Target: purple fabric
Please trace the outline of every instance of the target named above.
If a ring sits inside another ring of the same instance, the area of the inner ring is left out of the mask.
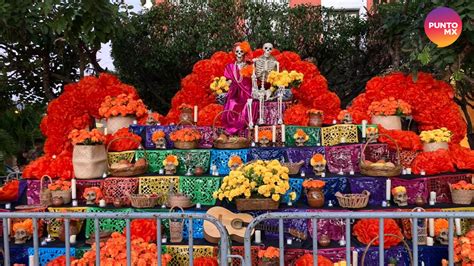
[[[305,163],[301,168],[300,172],[303,171],[306,173],[312,173],[313,169],[310,163],[311,157],[316,153],[320,153],[324,155],[325,151],[324,147],[300,147],[298,148],[289,148],[286,150],[289,163],[290,162],[298,162],[302,160],[306,162]]]
[[[173,145],[170,139],[169,138],[169,134],[176,129],[176,126],[172,126],[154,125],[150,125],[148,126],[144,126],[145,128],[145,134],[146,136],[144,145],[146,149],[156,149],[156,147],[152,140],[152,136],[154,132],[161,130],[165,133],[166,143],[166,148],[168,149],[172,149]]]
[[[336,196],[335,198],[335,193],[338,192],[345,193],[347,190],[348,184],[348,178],[344,177],[329,177],[327,178],[321,178],[325,183],[323,190],[325,198],[325,206],[328,206],[329,201],[333,202],[334,206],[338,206],[338,202]]]
[[[238,114],[231,112],[227,112],[222,115],[223,124],[228,134],[234,134],[246,128],[246,126],[248,119],[247,100],[251,98],[252,88],[252,83],[251,79],[247,77],[243,77],[241,81],[237,81],[241,78],[240,71],[235,63],[231,63],[226,66],[224,72],[224,76],[231,82],[227,96],[227,100],[224,106],[224,110],[231,110],[237,112]],[[257,117],[258,106],[257,102],[253,102],[252,111],[252,117],[255,123]]]
[[[341,219],[318,219],[317,227],[318,226],[317,231],[318,241],[322,235],[327,235],[331,240],[336,241],[340,241],[344,235],[345,237],[345,222]],[[312,224],[310,220],[308,220],[308,228],[309,236],[313,237],[313,229]],[[312,209],[307,211],[311,212],[331,212],[331,210],[317,210]]]
[[[391,155],[388,150],[388,145],[383,143],[379,143],[375,144],[369,144],[365,150],[364,155],[365,153],[365,159],[370,161],[375,162],[381,159],[385,156],[389,159],[391,159]]]
[[[27,180],[27,204],[30,205],[39,204],[40,202],[40,180]]]
[[[279,114],[278,113],[278,102],[271,102],[267,101],[264,105],[264,124],[267,125],[274,125],[278,123]],[[284,114],[285,110],[291,106],[291,102],[283,102],[282,107],[282,114]]]
[[[332,146],[325,147],[325,151],[327,163],[328,170],[332,173],[337,173],[342,170],[345,173],[349,173],[351,170],[355,172],[359,172],[359,164],[361,149],[361,144],[354,144],[356,145]]]
[[[383,200],[385,200],[386,178],[358,177],[356,178],[349,178],[350,186],[350,191],[353,193],[360,193],[364,190],[370,191],[369,204],[371,206],[381,206]]]
[[[416,199],[417,195],[423,197],[424,201],[428,203],[429,192],[428,187],[428,183],[426,178],[410,179],[410,180],[395,178],[391,178],[392,184],[392,188],[396,187],[397,186],[403,186],[407,189],[408,201],[409,204],[415,204]]]

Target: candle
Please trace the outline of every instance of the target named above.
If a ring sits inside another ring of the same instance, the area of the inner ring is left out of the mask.
[[[292,245],[292,239],[290,238],[288,238],[286,242],[287,242],[287,245]]]
[[[74,177],[71,181],[71,196],[73,200],[76,199],[77,195],[77,189],[76,180]]]
[[[328,203],[328,207],[333,207],[333,205],[332,200],[329,200]]]
[[[461,231],[462,227],[461,229],[461,220],[459,218],[455,218],[455,225],[456,233],[459,237],[460,236],[462,232]]]
[[[194,120],[193,118],[194,123],[197,123],[198,119],[198,107],[196,104],[194,107]]]
[[[402,175],[406,175],[407,174],[407,170],[405,169],[402,170]]]
[[[72,200],[72,205],[73,207],[77,207],[78,205],[78,201],[76,200]]]
[[[345,137],[341,137],[340,140],[341,143],[346,143],[346,138]]]
[[[318,142],[317,145],[318,146],[322,145]]]
[[[34,255],[30,255],[28,258],[29,262],[29,266],[35,266],[35,259]]]
[[[426,176],[426,172],[423,170],[421,170],[420,173],[420,175],[424,176],[425,174]]]
[[[292,201],[290,201],[292,200],[288,201],[287,205],[290,206],[292,206]]]
[[[106,207],[106,201],[103,199],[102,198],[99,202],[99,206],[102,207]]]
[[[254,127],[253,126],[252,107],[252,99],[248,99],[247,102],[247,107],[248,119],[250,128]]]
[[[382,201],[382,207],[387,207],[387,202],[386,201]]]
[[[323,177],[323,179],[326,175],[324,171],[322,174],[321,172],[321,177]]]
[[[421,266],[425,266],[425,264],[422,260],[421,262]]]
[[[159,169],[159,174],[162,175],[164,174],[164,169],[160,168],[162,169]]]
[[[305,172],[303,171],[301,171],[301,177],[305,177]]]
[[[255,230],[255,243],[259,244],[260,242],[261,244],[261,231],[259,230]]]
[[[337,122],[335,119],[332,121],[332,125],[333,123],[334,125],[338,123]]]
[[[431,191],[430,194],[430,201],[433,201],[435,204],[436,200],[436,192],[435,191]]]
[[[275,143],[276,141],[276,125],[273,125],[272,128],[272,142]]]
[[[354,175],[355,173],[352,169],[350,172],[350,175]]]
[[[429,204],[430,206],[434,206],[435,204],[435,202],[431,200],[430,199]]]
[[[163,237],[161,241],[162,243],[166,243],[167,242],[167,238],[165,237]]]
[[[259,127],[257,124],[254,128],[254,142],[257,143],[258,143]]]
[[[70,235],[70,242],[71,244],[75,244],[76,242],[76,235]]]
[[[201,207],[201,203],[196,203],[196,208],[200,209]]]
[[[137,125],[137,120],[133,120],[133,125]]]
[[[406,171],[408,175],[411,175],[411,168],[407,168]]]
[[[392,180],[388,179],[386,181],[386,200],[389,201],[390,201],[391,197],[391,181]]]
[[[338,175],[344,175],[344,173],[342,169],[338,172]]]
[[[353,252],[352,250],[352,265],[354,266],[358,266],[358,252],[354,250]]]
[[[6,203],[5,205],[5,209],[7,209],[7,210],[11,209],[11,203]]]
[[[167,208],[166,207],[166,205],[164,204],[160,207],[163,209]]]
[[[281,126],[281,142],[284,143],[286,141],[285,138],[286,137],[285,126],[283,123]]]
[[[434,222],[434,218],[429,218],[428,222],[429,230],[429,236],[434,237],[435,233]]]
[[[104,135],[107,135],[108,134],[108,130],[106,126],[104,129]]]
[[[431,237],[427,237],[427,246],[433,246],[434,244],[434,239]]]
[[[367,120],[362,120],[362,138],[366,138],[367,122]]]

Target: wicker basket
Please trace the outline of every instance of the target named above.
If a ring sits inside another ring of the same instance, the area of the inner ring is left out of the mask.
[[[48,206],[52,204],[52,198],[51,191],[46,187],[44,187],[43,183],[43,179],[46,178],[50,179],[49,180],[49,183],[52,183],[52,180],[50,176],[45,175],[41,177],[40,182],[40,204],[47,207]]]
[[[111,176],[118,177],[127,177],[140,175],[146,173],[148,169],[148,155],[145,149],[144,150],[143,148],[145,161],[145,165],[139,166],[131,165],[133,166],[122,168],[111,168],[112,164],[109,157],[108,155],[107,158],[108,171]],[[108,153],[112,143],[120,139],[128,139],[134,142],[139,144],[139,149],[142,147],[140,143],[136,140],[130,137],[118,137],[109,142],[107,146],[107,153]]]
[[[71,203],[72,197],[72,193],[71,189],[67,190],[55,190],[51,191],[51,194],[52,198],[57,197],[61,197],[63,200],[63,204],[67,204]]]
[[[400,157],[400,150],[397,143],[393,138],[388,135],[384,134],[379,134],[378,136],[384,136],[388,138],[395,143],[396,147],[397,157],[397,161],[395,167],[379,166],[373,166],[373,164],[365,164],[365,151],[369,143],[373,140],[377,138],[377,136],[372,137],[368,139],[363,148],[361,152],[360,167],[360,172],[364,175],[377,177],[378,176],[384,177],[399,176],[402,171],[402,167]]]
[[[173,143],[175,148],[180,149],[187,150],[191,149],[195,149],[199,147],[198,146],[199,142],[197,141],[176,141],[174,142]]]
[[[267,210],[277,210],[279,207],[279,202],[275,201],[270,198],[251,198],[247,199],[243,198],[239,198],[235,200],[237,210],[242,211],[246,211]]]
[[[180,221],[176,219],[169,219],[170,237],[170,242],[173,243],[178,243],[182,241],[183,239],[183,235],[184,219],[180,219],[182,220]],[[184,213],[183,209],[177,206],[172,206],[169,212],[171,212],[176,208],[178,208]]]
[[[451,193],[452,202],[455,204],[466,205],[470,205],[474,196],[474,190],[462,190],[452,189],[452,185],[450,183],[449,186]]]
[[[397,235],[391,234],[384,234],[384,237],[388,236],[397,238],[401,240],[405,248],[408,252],[407,252],[409,256],[410,260],[410,266],[414,266],[412,254],[411,250],[407,242],[401,237]],[[369,250],[370,246],[380,237],[378,236],[377,236],[371,240],[367,245],[362,256],[360,265],[368,265],[366,264],[365,263],[365,259]]]
[[[217,114],[214,119],[212,127],[212,131],[214,139],[213,144],[214,148],[219,149],[241,149],[250,147],[251,143],[250,137],[250,133],[249,131],[248,137],[233,136],[229,138],[225,139],[220,139],[216,130],[215,124],[217,120],[217,118],[226,112],[231,112],[236,114],[240,116],[241,118],[241,114],[236,112],[232,110],[224,110]]]
[[[128,194],[128,198],[130,199],[131,205],[132,207],[137,208],[154,208],[157,204],[160,197],[159,195],[138,194],[137,194]]]
[[[304,164],[304,162],[302,159],[300,162],[294,163],[281,163],[281,165],[288,168],[289,170],[288,174],[291,175],[295,175],[299,173],[300,169]]]
[[[169,207],[173,207],[171,206],[182,208],[182,209],[189,208],[193,206],[193,204],[191,200],[191,197],[185,194],[178,193],[174,194],[174,193],[169,195],[167,205]]]
[[[344,208],[349,208],[353,209],[362,208],[366,207],[368,203],[370,194],[371,193],[366,190],[362,191],[362,193],[358,194],[343,194],[339,192],[338,191],[335,195],[338,200],[340,206]]]

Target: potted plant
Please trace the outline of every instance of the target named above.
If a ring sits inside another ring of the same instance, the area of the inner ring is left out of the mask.
[[[448,142],[450,142],[452,136],[452,132],[443,126],[442,128],[433,130],[426,131],[422,131],[420,134],[420,138],[423,143],[423,149],[425,152],[429,152],[434,151],[441,149],[448,150],[449,146],[448,147]]]
[[[274,71],[270,71],[270,72],[267,78],[267,82],[271,85],[270,90],[272,94],[279,90],[282,96],[282,101],[290,101],[293,96],[291,92],[291,88],[298,88],[303,81],[304,75],[301,73],[294,70],[290,71],[285,70],[281,72]]]
[[[308,125],[314,127],[321,127],[323,124],[323,111],[314,109],[311,109],[307,111],[308,117],[309,115],[309,120]]]
[[[368,112],[372,117],[371,122],[373,124],[380,124],[384,128],[388,130],[402,130],[401,116],[407,116],[411,115],[412,110],[410,105],[404,101],[399,99],[398,100],[393,97],[389,97],[380,101],[374,101],[370,104]]]
[[[59,206],[63,204],[69,204],[71,201],[72,197],[71,192],[72,194],[71,187],[71,182],[69,181],[59,179],[48,185],[48,188],[51,192],[52,199],[57,198],[62,198],[62,204],[58,204]]]
[[[147,114],[147,110],[145,104],[139,99],[135,99],[134,95],[128,94],[121,94],[115,97],[107,96],[101,104],[99,111],[99,115],[107,119],[107,129],[109,134],[113,134],[118,130],[122,128],[127,128],[139,117],[143,116]]]
[[[81,130],[73,129],[68,136],[74,146],[73,151],[72,160],[74,172],[74,176],[78,179],[90,179],[100,177],[107,171],[107,153],[104,144],[106,140],[105,136],[101,132],[96,129],[90,131],[83,129]]]
[[[259,145],[262,147],[268,147],[270,144],[272,140],[272,131],[270,130],[263,130],[259,132],[258,137]]]
[[[268,248],[264,250],[260,250],[258,253],[258,257],[260,260],[259,266],[278,266],[279,264],[280,251],[279,248],[272,247],[268,247]]]
[[[167,155],[163,162],[164,169],[165,167],[165,174],[170,175],[172,175],[176,173],[176,169],[179,164],[178,157],[174,155]]]
[[[175,148],[182,149],[194,149],[198,147],[199,141],[202,137],[201,133],[197,130],[193,128],[184,128],[174,131],[170,134],[170,138],[173,142]]]
[[[180,116],[179,114],[180,123],[186,123],[193,124],[193,108],[191,105],[185,104],[184,103],[179,106]]]
[[[321,180],[310,179],[303,181],[303,188],[304,188],[308,203],[309,206],[315,208],[320,208],[324,206],[324,194],[322,189],[324,188],[325,184],[325,182]]]
[[[290,187],[289,183],[288,168],[283,166],[277,160],[267,161],[258,160],[244,165],[236,170],[231,171],[228,176],[224,177],[223,181],[219,189],[213,193],[214,198],[221,200],[235,201],[238,211],[250,210],[263,210],[278,209],[280,197],[285,194]],[[294,200],[296,193],[292,192],[290,195],[290,199]]]
[[[220,76],[222,77],[215,77],[210,86],[211,91],[216,95],[216,100],[218,104],[224,105],[226,101],[227,95],[228,90],[229,92],[229,87],[231,83],[231,80],[227,80],[225,76]]]

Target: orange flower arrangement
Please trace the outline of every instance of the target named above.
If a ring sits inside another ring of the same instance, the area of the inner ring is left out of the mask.
[[[445,219],[435,219],[434,223],[435,235],[435,236],[439,236],[442,230],[447,229],[448,229],[449,225],[448,221]]]
[[[474,264],[474,230],[470,230],[465,236],[459,237],[454,238],[454,261],[456,262],[463,263],[460,265],[465,266],[473,266]]]
[[[296,266],[313,266],[313,255],[311,254],[305,254],[296,260],[295,265]],[[318,266],[333,266],[333,262],[329,259],[323,256],[319,255],[318,256]]]
[[[368,114],[371,115],[389,116],[393,115],[402,116],[409,116],[412,112],[411,106],[405,101],[399,99],[397,100],[393,97],[389,97],[388,99],[386,98],[380,101],[373,101],[368,108]]]
[[[100,200],[104,198],[104,196],[100,188],[98,187],[87,187],[89,188],[85,188],[85,189],[82,196],[85,198],[87,198],[89,191],[94,191],[96,195],[95,203],[98,204]]]
[[[323,115],[323,111],[322,110],[314,109],[310,109],[306,111],[307,114],[322,115]]]
[[[451,188],[454,190],[474,190],[474,184],[466,182],[465,180],[462,180],[454,184],[451,184]]]
[[[262,259],[264,261],[268,261],[275,260],[279,258],[279,248],[271,247],[266,248],[268,249],[263,250],[259,250],[258,255],[258,257]]]
[[[183,103],[183,104],[180,105],[178,109],[181,110],[192,110],[193,108],[194,107],[188,104]]]
[[[147,114],[147,110],[145,105],[141,99],[134,99],[134,95],[128,94],[120,94],[116,97],[106,96],[99,109],[99,115],[106,118],[117,116],[123,116],[134,115],[137,117],[141,117]]]
[[[100,265],[126,265],[127,257],[126,250],[127,242],[126,237],[119,233],[114,232],[108,240],[100,243]],[[131,241],[131,248],[132,252],[131,264],[138,266],[157,265],[157,247],[155,243],[148,243],[139,237]],[[78,260],[73,261],[71,265],[76,266],[84,266],[95,265],[96,255],[96,242],[91,246],[91,250],[84,253],[83,258]],[[171,255],[167,254],[163,254],[161,260],[163,265],[167,265],[172,259]]]
[[[243,162],[240,156],[236,155],[234,155],[230,157],[228,163],[228,167],[230,167],[236,164],[241,165],[243,164]]]
[[[85,129],[77,130],[79,129],[74,129],[69,133],[68,137],[72,142],[73,145],[100,145],[106,142],[106,137],[99,130],[95,129],[94,129],[90,131]]]
[[[62,179],[55,181],[52,183],[48,185],[48,189],[52,191],[63,190],[61,191],[66,191],[70,189],[71,187],[71,181],[61,180]]]
[[[163,162],[164,167],[165,166],[169,164],[174,164],[176,166],[180,165],[179,164],[179,162],[177,156],[173,155],[169,154],[171,155],[167,155]]]
[[[108,134],[106,137],[106,145],[110,145],[108,147],[108,151],[118,152],[138,149],[142,140],[140,136],[131,132],[130,132],[128,128],[122,128],[118,130],[113,134]]]
[[[202,136],[201,136],[200,132],[194,129],[190,128],[184,128],[172,132],[170,135],[170,139],[174,142],[179,141],[196,141],[200,140]]]
[[[319,153],[317,153],[313,155],[310,161],[310,163],[313,167],[314,166],[319,162],[327,163],[326,162],[326,161],[323,155]]]
[[[366,245],[373,239],[378,236],[379,228],[379,219],[362,219],[357,221],[353,228],[353,235],[355,235],[360,242]],[[384,234],[391,234],[399,236],[400,238],[404,236],[403,235],[400,228],[397,223],[394,219],[384,219]],[[385,249],[387,249],[398,244],[401,240],[399,238],[388,236],[384,237],[384,245]],[[378,239],[374,241],[373,245],[378,245],[379,243]]]
[[[158,141],[160,139],[165,137],[165,132],[161,130],[159,130],[155,131],[152,135],[152,140],[154,143]]]
[[[272,140],[272,131],[270,130],[261,130],[263,131],[259,131],[258,136],[258,140],[261,140],[265,138],[269,140]]]
[[[321,180],[317,180],[310,179],[306,180],[302,184],[304,188],[323,188],[325,186],[325,182]]]

